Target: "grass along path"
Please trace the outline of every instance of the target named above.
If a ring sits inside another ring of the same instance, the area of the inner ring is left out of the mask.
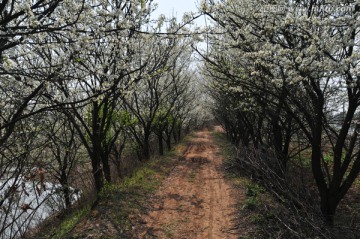
[[[105,186],[100,195],[99,203],[95,208],[83,210],[79,217],[79,213],[75,213],[65,219],[58,227],[51,229],[47,232],[42,234],[41,238],[51,238],[55,239],[66,238],[102,238],[132,238],[132,233],[136,224],[140,222],[139,217],[143,212],[147,210],[147,202],[149,197],[154,194],[161,184],[161,183],[170,173],[175,166],[179,155],[187,141],[188,137],[186,137],[181,144],[177,145],[174,150],[167,152],[165,156],[153,158],[147,162],[136,168],[132,174],[119,183],[109,184]]]
[[[121,183],[107,185],[101,194],[99,204],[93,209],[89,210],[79,218],[69,218],[54,231],[46,235],[46,238],[157,238],[225,239],[240,238],[254,238],[256,229],[252,222],[253,213],[246,210],[247,201],[245,193],[248,181],[225,173],[223,161],[231,158],[235,155],[229,150],[232,146],[224,140],[223,135],[219,132],[204,130],[192,134],[173,150],[163,157],[154,158],[140,167],[130,176]]]

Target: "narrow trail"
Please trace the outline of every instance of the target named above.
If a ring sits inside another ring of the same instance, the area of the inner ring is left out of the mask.
[[[236,217],[236,198],[234,190],[224,177],[221,167],[222,161],[218,148],[208,130],[204,130],[196,133],[184,152],[180,162],[174,169],[153,198],[149,199],[150,212],[142,217],[143,225],[137,233],[137,238],[189,238],[193,239],[197,238],[202,239],[231,239],[236,238],[237,230],[235,225]]]

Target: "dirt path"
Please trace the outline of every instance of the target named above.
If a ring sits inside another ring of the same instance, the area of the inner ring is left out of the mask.
[[[224,175],[221,169],[222,158],[219,156],[218,149],[209,131],[205,130],[195,134],[195,136],[188,145],[179,164],[174,169],[153,198],[149,199],[150,212],[142,218],[143,224],[142,228],[137,233],[137,238],[162,238],[217,239],[236,238],[237,231],[235,227],[236,213],[234,191],[229,183],[224,179]]]

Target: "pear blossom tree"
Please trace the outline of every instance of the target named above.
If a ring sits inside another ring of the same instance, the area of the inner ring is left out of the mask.
[[[42,125],[42,131],[43,137],[41,137],[45,142],[42,151],[41,157],[47,160],[44,167],[49,178],[54,178],[60,185],[57,193],[63,197],[60,203],[62,203],[64,208],[69,208],[73,204],[72,195],[76,189],[71,188],[71,179],[75,177],[75,168],[78,167],[80,160],[81,145],[80,141],[77,137],[77,133],[74,126],[59,112],[54,111],[52,112],[48,112],[40,115],[45,119]]]
[[[1,237],[11,238],[21,236],[28,227],[35,223],[29,223],[44,200],[40,198],[38,191],[42,193],[44,182],[44,173],[38,153],[43,146],[37,139],[38,135],[39,118],[34,116],[39,112],[53,107],[44,103],[43,94],[47,86],[55,77],[55,65],[41,65],[41,74],[33,74],[32,68],[37,66],[38,62],[34,57],[34,51],[40,47],[62,44],[60,40],[50,42],[45,39],[50,36],[59,36],[76,23],[83,10],[85,1],[72,2],[55,0],[45,1],[30,1],[5,0],[0,3],[0,116],[0,149],[1,153],[0,160],[0,177],[1,183],[0,206],[2,211],[0,218],[2,225],[0,231]],[[35,194],[35,203],[31,205],[28,201],[31,189]],[[34,182],[32,188],[28,187],[33,179],[40,180],[40,184]],[[28,64],[27,59],[34,59],[32,63]]]
[[[187,17],[180,25],[171,18],[168,28],[163,32],[165,21],[162,15],[158,21],[151,21],[150,15],[155,7],[151,0],[128,0],[110,1],[94,0],[80,1],[58,0],[5,0],[0,3],[0,197],[0,235],[9,238],[23,235],[27,229],[34,226],[58,208],[43,209],[42,204],[48,204],[47,200],[60,192],[62,196],[58,203],[68,208],[72,205],[71,179],[78,167],[79,153],[86,152],[90,164],[96,192],[100,192],[105,182],[112,182],[112,162],[120,173],[121,154],[130,135],[142,146],[147,159],[150,155],[149,146],[150,135],[157,134],[160,143],[165,141],[171,149],[171,134],[175,135],[174,140],[179,140],[182,127],[189,121],[190,103],[194,93],[190,88],[192,73],[189,68],[193,51],[190,46],[196,41],[188,38],[191,34],[185,25],[192,20]],[[31,198],[38,203],[28,202]],[[86,166],[81,170],[87,170]]]
[[[178,77],[183,77],[182,82],[183,82],[177,90],[177,99],[172,106],[172,110],[170,111],[163,128],[163,138],[165,141],[167,149],[171,150],[172,143],[178,143],[182,137],[182,132],[188,127],[194,129],[194,125],[188,126],[186,123],[196,116],[192,115],[192,112],[197,110],[195,100],[196,96],[196,92],[193,83],[198,79],[193,77],[194,73],[191,68],[186,71],[181,73]],[[178,74],[171,73],[172,77],[174,77]]]
[[[212,66],[212,72],[220,72],[221,76],[231,82],[235,79],[235,85],[229,84],[226,91],[234,94],[245,89],[254,103],[252,106],[262,106],[262,112],[272,125],[275,140],[282,136],[276,132],[288,132],[290,137],[293,123],[306,138],[311,147],[311,166],[320,197],[320,208],[326,222],[332,226],[337,206],[346,194],[360,172],[360,163],[357,132],[358,125],[356,116],[359,104],[359,5],[354,1],[339,2],[335,1],[320,2],[316,1],[277,1],[273,2],[247,1],[228,1],[202,3],[202,10],[212,18],[216,26],[215,30],[224,34],[220,41],[214,36],[214,46],[221,46],[223,52],[214,50],[204,58],[206,62]],[[332,116],[341,110],[341,104],[344,110],[344,119],[337,125],[331,124]],[[330,164],[324,160],[329,148],[332,159]],[[270,8],[265,4],[277,4],[282,6],[282,10],[277,6]],[[275,152],[281,149],[278,145],[274,145]],[[245,110],[248,106],[239,106]],[[227,65],[230,55],[232,59]],[[287,122],[290,128],[286,129]]]
[[[3,161],[9,169],[1,178],[1,209],[0,220],[1,222],[0,235],[6,238],[16,238],[23,235],[28,229],[36,226],[49,216],[64,208],[67,199],[61,196],[58,192],[60,188],[53,179],[51,167],[55,167],[54,163],[51,159],[51,154],[47,153],[50,145],[48,138],[44,135],[44,131],[50,133],[46,127],[48,121],[43,114],[37,114],[30,117],[17,123],[16,129],[11,138],[4,147],[2,153]],[[73,201],[73,197],[69,196],[69,201]],[[71,153],[77,152],[74,148]],[[69,168],[63,168],[65,171]],[[62,153],[66,153],[65,149]],[[53,137],[56,137],[54,133]],[[56,143],[61,144],[61,142]]]
[[[157,43],[146,45],[145,52],[152,52],[152,57],[147,61],[147,65],[144,69],[143,78],[135,87],[132,93],[123,98],[125,104],[126,110],[132,114],[137,123],[130,127],[130,131],[141,152],[139,152],[139,158],[147,160],[150,156],[150,142],[151,136],[154,132],[158,137],[160,155],[163,153],[163,147],[164,131],[171,119],[171,114],[174,110],[174,107],[188,89],[189,81],[189,76],[186,72],[187,68],[186,66],[189,62],[192,54],[191,43],[189,39],[178,38],[171,33],[177,30],[177,25],[172,22],[167,32],[170,32]]]
[[[145,55],[141,62],[135,56],[141,54],[141,45],[147,43],[148,36],[144,37],[138,33],[145,25],[151,9],[151,4],[146,5],[142,2],[123,1],[110,3],[109,2],[93,2],[93,7],[84,10],[88,17],[79,22],[76,26],[75,32],[68,37],[77,43],[69,46],[63,45],[59,50],[46,53],[44,59],[58,60],[53,56],[58,54],[67,56],[68,66],[58,75],[57,82],[53,89],[54,93],[48,99],[57,104],[62,104],[61,110],[68,118],[75,128],[91,160],[96,190],[99,192],[104,184],[103,179],[111,183],[110,155],[116,146],[118,137],[123,130],[121,123],[121,113],[118,105],[122,96],[131,90],[132,85],[140,80],[142,71],[148,61]]]
[[[28,66],[23,65],[24,60],[37,46],[48,43],[40,40],[49,34],[56,35],[76,22],[79,15],[82,11],[83,6],[83,2],[79,2],[75,5],[68,1],[17,1],[14,0],[10,1],[2,1],[0,5],[1,20],[0,21],[0,60],[1,94],[0,110],[1,114],[0,125],[0,148],[7,142],[16,128],[16,123],[40,109],[34,107],[37,103],[42,91],[47,83],[54,78],[54,72],[49,70],[41,75],[30,75]],[[66,16],[67,11],[72,13],[70,17]],[[46,67],[48,70],[51,66]]]
[[[1,222],[0,235],[5,235],[10,238],[22,233],[22,229],[13,224],[13,222],[20,218],[27,217],[31,219],[32,215],[27,214],[28,210],[32,212],[32,207],[26,203],[26,209],[22,210],[22,206],[25,205],[21,198],[26,198],[28,189],[24,186],[25,180],[24,175],[30,178],[37,178],[37,172],[31,170],[36,160],[36,157],[29,156],[37,149],[37,144],[34,142],[38,134],[32,132],[28,132],[29,127],[21,122],[17,126],[17,130],[23,129],[22,132],[14,134],[2,145],[1,156],[1,167],[2,171],[1,178],[1,196],[0,205],[1,209],[0,220]],[[22,145],[17,144],[18,141],[22,142]]]
[[[158,138],[160,156],[164,153],[163,146],[163,142],[164,140],[169,151],[171,148],[171,136],[174,132],[177,126],[178,131],[183,129],[183,126],[180,122],[181,118],[179,114],[188,106],[192,105],[189,96],[194,93],[190,89],[194,80],[193,73],[190,67],[191,63],[192,51],[189,47],[187,41],[181,43],[184,48],[180,51],[182,54],[175,57],[172,64],[173,66],[167,73],[162,80],[171,83],[171,87],[166,87],[158,89],[159,92],[157,101],[160,103],[160,109],[156,115],[153,125],[154,132]],[[178,137],[174,141],[179,141],[181,136],[181,132],[178,132]],[[186,118],[190,117],[186,114]]]
[[[25,117],[24,112],[32,99],[39,95],[40,91],[44,88],[45,82],[52,80],[54,76],[53,72],[49,71],[45,75],[30,76],[28,71],[22,64],[26,56],[31,54],[32,50],[41,45],[45,45],[49,43],[43,40],[47,35],[57,35],[66,30],[76,22],[84,7],[84,1],[79,1],[76,5],[70,1],[61,1],[57,0],[47,1],[3,1],[0,5],[1,20],[0,21],[0,65],[0,72],[2,79],[2,95],[11,92],[11,85],[16,84],[14,87],[22,87],[21,97],[17,97],[7,96],[7,101],[2,101],[1,109],[6,106],[8,110],[2,110],[3,120],[0,124],[0,128],[2,132],[0,144],[6,141],[14,130],[16,122]],[[10,100],[16,98],[24,100],[16,102]],[[70,11],[73,14],[65,14]],[[30,77],[33,82],[29,82]]]

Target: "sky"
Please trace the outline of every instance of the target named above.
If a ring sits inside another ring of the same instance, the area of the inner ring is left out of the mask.
[[[153,2],[158,4],[158,7],[154,14],[163,14],[167,17],[170,17],[175,16],[179,19],[181,19],[183,14],[183,13],[191,11],[196,12],[197,10],[198,2],[201,0],[154,0]]]
[[[164,14],[166,16],[164,17],[169,17],[176,16],[179,23],[181,21],[184,13],[187,12],[198,12],[198,7],[200,4],[201,0],[153,0],[153,3],[157,3],[158,5],[157,9],[152,14],[154,18],[152,19],[156,19],[160,14]],[[209,24],[209,20],[205,21],[205,17],[203,16],[195,20],[195,25],[200,27],[205,26]],[[207,48],[205,43],[200,43],[198,47],[203,49]]]
[[[159,16],[160,14],[164,14],[166,18],[167,17],[171,17],[176,16],[179,23],[181,21],[184,13],[187,12],[191,12],[191,11],[195,13],[198,12],[198,7],[200,4],[200,0],[153,0],[153,3],[157,3],[158,7],[153,14],[153,16]],[[206,26],[204,17],[199,17],[201,18],[196,19],[194,23],[199,26]]]

